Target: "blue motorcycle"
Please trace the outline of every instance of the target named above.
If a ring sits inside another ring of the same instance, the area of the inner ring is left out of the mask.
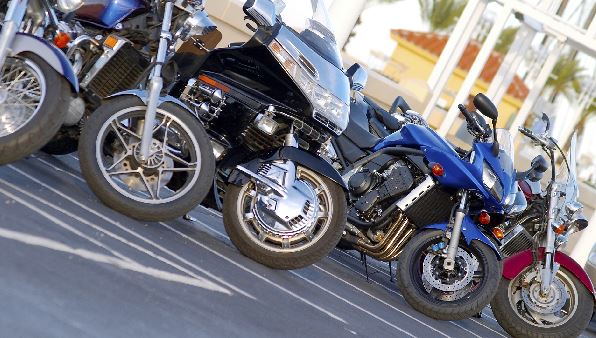
[[[515,204],[524,199],[515,182],[511,134],[495,128],[498,112],[493,103],[481,93],[474,98],[475,107],[493,122],[492,129],[480,114],[468,111],[462,104],[460,109],[475,140],[471,151],[457,149],[431,129],[417,113],[413,112],[401,97],[397,99],[391,112],[384,111],[369,99],[356,92],[352,101],[350,120],[347,129],[324,150],[348,184],[348,223],[341,242],[343,248],[355,249],[378,260],[390,262],[399,258],[398,284],[406,300],[419,311],[435,319],[450,320],[467,318],[475,314],[488,304],[496,292],[502,268],[501,257],[497,246],[503,235],[502,224],[507,217],[523,210],[526,206]],[[374,129],[375,120],[398,131],[380,139]],[[349,72],[355,90],[362,86],[362,80],[358,81],[358,69]],[[394,114],[399,107],[404,114]]]

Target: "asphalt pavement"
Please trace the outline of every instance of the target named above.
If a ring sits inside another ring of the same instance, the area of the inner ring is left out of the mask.
[[[391,278],[387,264],[369,262],[369,281],[359,255],[335,249],[326,259],[310,267],[294,271],[276,271],[255,263],[238,252],[228,239],[218,212],[198,206],[191,214],[193,221],[180,220],[164,223],[144,223],[133,220],[111,210],[100,203],[82,179],[76,155],[54,157],[37,153],[26,159],[0,169],[0,337],[364,337],[509,337],[498,324],[488,308],[484,310],[483,317],[451,322],[437,321],[416,312],[405,301]],[[596,337],[586,331],[582,337]]]

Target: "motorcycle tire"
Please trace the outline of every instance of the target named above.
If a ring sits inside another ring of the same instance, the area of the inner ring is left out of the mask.
[[[437,230],[420,232],[408,242],[400,256],[397,271],[397,284],[407,302],[418,311],[432,318],[440,320],[459,320],[468,318],[480,312],[490,301],[496,293],[502,272],[502,263],[498,260],[494,251],[487,245],[478,241],[473,241],[470,246],[465,245],[463,238],[460,242],[460,247],[472,252],[484,269],[484,277],[478,287],[473,293],[452,301],[443,301],[431,297],[422,284],[421,269],[422,262],[419,261],[419,254],[433,242],[443,238],[443,231]]]
[[[71,88],[68,82],[40,57],[31,53],[22,53],[17,58],[8,57],[6,62],[26,62],[28,72],[32,72],[34,77],[43,79],[45,85],[41,86],[45,92],[37,110],[22,124],[15,131],[0,137],[0,165],[16,161],[25,157],[37,151],[50,141],[59,130],[65,118],[64,106],[68,104],[68,99],[71,95]],[[2,127],[0,123],[0,135],[2,135]],[[6,113],[2,111],[0,115]]]
[[[172,103],[167,102],[158,107],[157,118],[170,118],[177,127],[176,137],[184,136],[191,138],[189,143],[194,143],[193,147],[196,158],[194,163],[200,163],[194,171],[189,171],[195,175],[185,174],[191,178],[190,182],[184,183],[184,189],[174,198],[159,200],[159,187],[157,191],[157,199],[153,198],[153,193],[149,196],[138,197],[132,194],[132,190],[121,189],[118,184],[124,184],[123,180],[112,179],[110,175],[105,175],[106,171],[104,163],[99,163],[98,158],[111,151],[110,146],[101,141],[102,127],[107,133],[113,122],[126,111],[136,115],[137,121],[144,121],[144,114],[146,107],[140,99],[134,96],[120,96],[105,101],[89,118],[81,134],[79,145],[79,156],[81,169],[83,176],[92,190],[103,203],[113,209],[125,215],[138,220],[147,221],[167,221],[183,216],[201,203],[210,189],[213,180],[215,169],[215,161],[210,140],[204,128],[197,118],[184,109]],[[127,161],[131,161],[127,168],[134,167],[135,155],[129,154]],[[162,152],[162,163],[160,167],[165,165],[167,154]],[[135,167],[143,173],[146,169],[137,163]],[[161,176],[157,177],[157,185],[161,183]],[[115,148],[117,140],[110,145]],[[147,188],[147,179],[142,176]],[[140,139],[136,137],[135,142],[140,143]],[[172,180],[165,185],[169,188]],[[103,145],[100,150],[98,144]],[[168,170],[177,170],[173,167]],[[150,192],[148,188],[146,194]]]
[[[260,241],[257,234],[251,232],[242,216],[242,198],[253,181],[241,186],[229,184],[224,195],[223,212],[224,226],[232,242],[241,253],[255,261],[271,268],[287,270],[303,268],[315,263],[328,255],[339,242],[345,226],[347,218],[346,214],[347,206],[344,191],[339,185],[327,178],[319,175],[306,168],[298,166],[299,170],[309,172],[312,176],[318,176],[317,180],[327,195],[327,203],[331,204],[332,208],[326,228],[322,233],[317,233],[313,240],[302,247],[288,248],[278,248]]]
[[[580,281],[568,270],[560,266],[558,275],[565,274],[572,283],[577,293],[578,298],[574,300],[577,305],[572,317],[560,325],[548,327],[542,327],[532,324],[520,317],[518,310],[511,305],[509,292],[510,284],[516,279],[510,280],[501,277],[499,288],[496,295],[491,302],[491,307],[494,315],[498,322],[505,331],[514,337],[543,338],[543,337],[554,338],[578,337],[588,325],[592,316],[594,307],[594,297]]]

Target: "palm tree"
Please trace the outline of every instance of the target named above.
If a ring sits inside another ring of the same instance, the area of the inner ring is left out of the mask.
[[[467,3],[467,0],[439,0],[435,1],[425,0],[419,0],[420,7],[423,20],[427,22],[430,26],[431,31],[450,31],[457,21],[464,9]]]
[[[511,46],[514,41],[519,30],[519,27],[509,27],[504,29],[501,34],[496,45],[495,44],[494,50],[498,52],[503,54],[507,54]]]
[[[579,60],[568,56],[562,56],[557,62],[552,72],[550,77],[547,81],[545,88],[549,88],[552,90],[550,98],[550,102],[554,103],[559,94],[561,94],[570,99],[576,94],[580,93],[582,88],[581,80],[583,79],[583,74],[584,68],[580,65]]]

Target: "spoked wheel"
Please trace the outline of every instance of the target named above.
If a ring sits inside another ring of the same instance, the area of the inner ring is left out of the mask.
[[[280,196],[260,183],[252,179],[242,186],[229,185],[224,198],[224,225],[232,241],[243,254],[262,264],[278,269],[297,269],[313,264],[328,254],[339,241],[346,221],[346,202],[344,192],[340,186],[328,179],[304,167],[296,166],[291,161],[264,163],[258,172],[286,186],[287,196]]]
[[[498,287],[498,281],[501,276],[502,267],[493,250],[483,243],[474,240],[469,247],[462,238],[456,254],[454,270],[445,270],[443,265],[446,255],[440,250],[436,250],[436,245],[443,240],[443,231],[424,231],[414,237],[406,246],[400,257],[400,262],[397,274],[398,285],[408,303],[420,312],[430,317],[442,320],[455,320],[467,318],[479,312],[490,302]]]
[[[53,69],[42,59],[34,54],[25,53],[18,57],[8,57],[2,71],[0,79],[0,164],[5,164],[22,158],[38,150],[50,140],[63,124],[65,111],[62,106],[70,96],[69,84]]]
[[[149,158],[145,161],[140,160],[140,135],[143,129],[146,106],[136,97],[123,96],[109,100],[91,115],[82,132],[79,148],[82,173],[92,189],[105,204],[124,214],[137,219],[151,221],[167,220],[182,216],[199,204],[208,192],[213,179],[215,162],[208,137],[204,129],[197,119],[185,110],[171,103],[165,103],[158,110],[154,126]]]
[[[528,267],[512,280],[502,279],[497,293],[491,303],[492,310],[499,324],[510,334],[515,337],[577,337],[588,325],[593,312],[594,298],[582,283],[570,272],[561,266],[555,277],[548,294],[542,294],[540,290],[539,272],[538,268]]]

